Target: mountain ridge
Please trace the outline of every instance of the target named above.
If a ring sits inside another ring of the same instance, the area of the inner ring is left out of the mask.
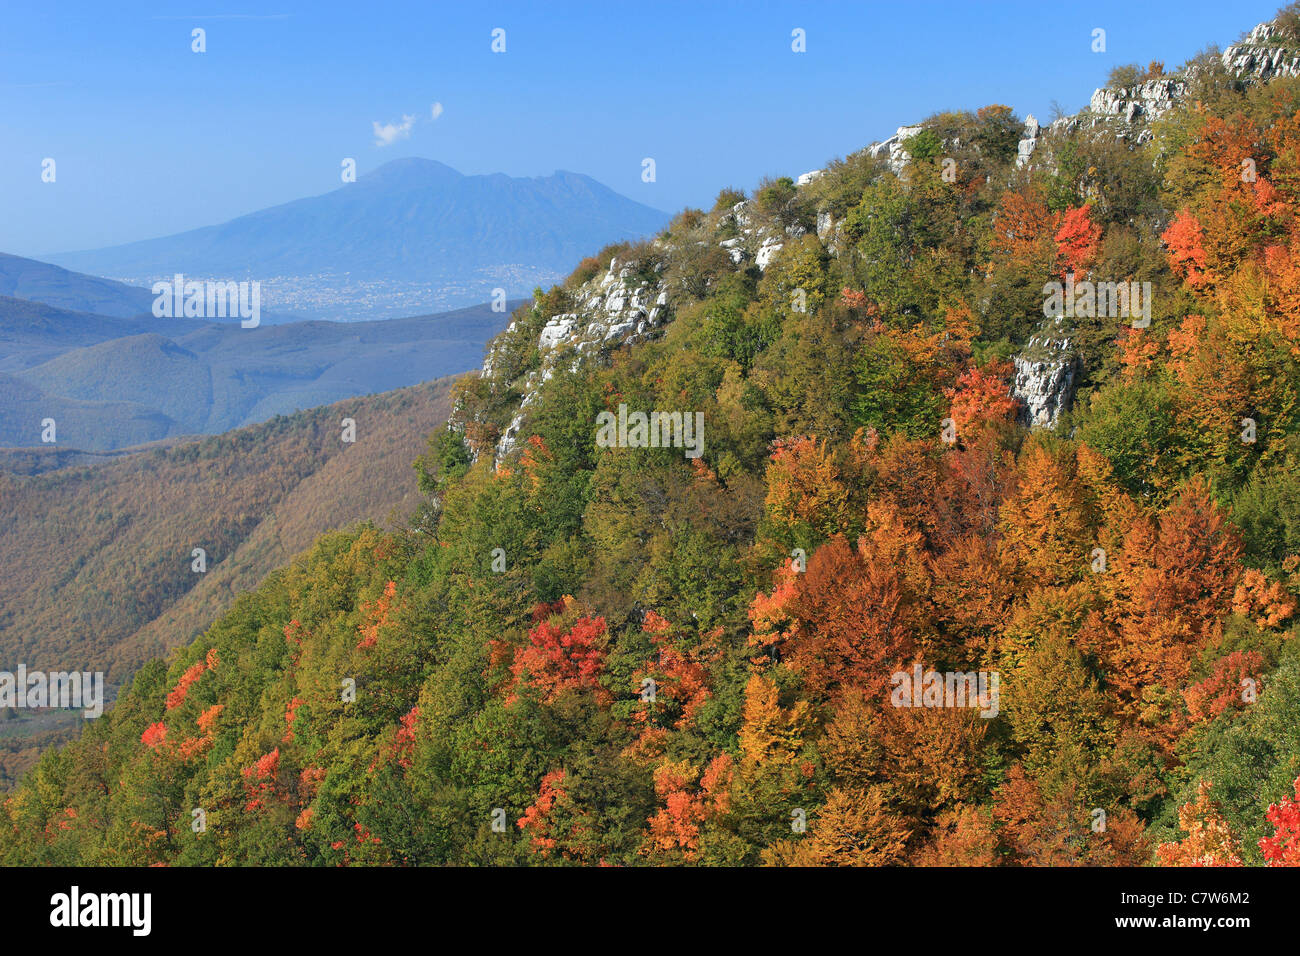
[[[480,362],[485,342],[506,323],[508,313],[483,304],[447,312],[362,323],[294,322],[242,329],[237,324],[184,319],[157,319],[148,313],[124,319],[62,310],[48,305],[0,296],[0,342],[7,347],[0,356],[0,448],[39,445],[43,419],[55,418],[57,443],[89,451],[107,451],[151,441],[215,433],[358,395],[380,393],[471,369]]]

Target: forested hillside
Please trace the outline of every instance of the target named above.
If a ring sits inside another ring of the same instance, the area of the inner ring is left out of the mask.
[[[20,661],[35,670],[102,670],[115,688],[143,663],[194,639],[242,593],[311,545],[317,536],[338,524],[367,519],[404,526],[420,506],[411,468],[428,432],[444,423],[450,411],[450,380],[444,380],[298,413],[217,437],[117,456],[99,463],[81,464],[53,448],[0,452],[0,665],[11,672]],[[9,782],[36,757],[31,749],[47,728],[67,725],[50,714],[9,711],[0,724],[0,781]],[[343,442],[343,418],[356,421],[356,442]],[[195,571],[194,548],[204,549],[204,570]]]
[[[607,249],[519,312],[490,348],[484,373],[459,383],[452,428],[436,430],[419,470],[428,509],[416,528],[340,530],[243,598],[191,645],[143,666],[114,709],[62,750],[49,752],[5,801],[5,863],[242,864],[1297,865],[1300,857],[1300,81],[1273,69],[1300,51],[1300,17],[1289,9],[1262,35],[1271,66],[1209,54],[1169,74],[1159,63],[1118,73],[1102,104],[1167,88],[1169,102],[1137,123],[1091,111],[1038,130],[1003,106],[934,115],[888,149],[864,149],[812,175],[723,192],[713,210],[684,210],[655,242]],[[599,439],[603,412],[629,422],[638,410],[701,419],[702,451]],[[1149,283],[1150,318],[1079,299],[1053,313],[1051,283]],[[1000,691],[954,707],[941,686],[900,699],[900,681],[924,672],[981,675]],[[1029,428],[1025,407],[1050,392],[1054,428]]]

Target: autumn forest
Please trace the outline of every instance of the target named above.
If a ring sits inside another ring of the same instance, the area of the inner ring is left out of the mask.
[[[332,532],[242,596],[189,645],[139,665],[104,718],[41,758],[2,802],[0,860],[10,864],[141,865],[1298,866],[1300,854],[1300,78],[1247,82],[1209,53],[1174,71],[1157,64],[1114,79],[1116,90],[1175,76],[1186,91],[1141,130],[1083,115],[1045,126],[1024,162],[1025,120],[1005,105],[932,115],[890,153],[861,150],[810,176],[724,190],[713,208],[683,210],[655,240],[605,248],[520,309],[488,349],[486,368],[457,381],[450,422],[435,429],[409,477],[422,502],[398,530],[362,525]],[[621,407],[703,414],[703,451],[597,444],[597,417]],[[594,290],[613,285],[656,302],[659,324],[611,346],[582,339]],[[1072,298],[1068,315],[1044,305],[1048,288],[1146,289],[1141,314]],[[1023,378],[1067,375],[1071,396],[1046,424],[1028,409]],[[1270,43],[1300,52],[1300,16],[1283,12]],[[756,237],[769,237],[761,264],[741,250]]]

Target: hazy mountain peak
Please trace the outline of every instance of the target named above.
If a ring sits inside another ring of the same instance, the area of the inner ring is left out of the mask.
[[[419,157],[406,157],[393,160],[358,178],[358,184],[371,187],[376,186],[393,187],[449,184],[465,178],[464,174],[446,164],[436,160]]]
[[[407,157],[392,161],[332,191],[250,213],[224,223],[166,237],[97,250],[72,252],[49,257],[61,265],[83,272],[128,279],[143,285],[178,272],[197,277],[261,280],[263,309],[334,319],[378,318],[437,311],[484,302],[500,287],[514,298],[561,279],[583,256],[610,243],[654,235],[668,223],[669,215],[628,198],[587,176],[564,169],[539,177],[512,177],[501,173],[466,175],[435,159]]]

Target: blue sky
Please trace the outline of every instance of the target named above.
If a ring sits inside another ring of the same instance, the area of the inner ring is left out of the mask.
[[[183,231],[338,187],[341,159],[353,157],[361,174],[403,155],[435,158],[466,172],[535,176],[566,169],[587,173],[619,192],[663,210],[709,205],[723,185],[750,189],[763,175],[798,175],[940,110],[1003,103],[1046,120],[1054,100],[1074,112],[1115,64],[1160,59],[1172,68],[1212,42],[1224,47],[1277,9],[1280,0],[1091,0],[1087,2],[709,2],[375,2],[203,0],[191,3],[54,3],[9,3],[0,15],[0,251],[30,256],[104,246]],[[375,124],[401,126],[406,114],[415,119],[387,145],[376,145]],[[491,53],[491,30],[506,29],[506,53]],[[207,53],[191,52],[193,28],[206,29]],[[791,30],[806,30],[807,53],[791,52]],[[56,159],[57,182],[41,183],[43,158]],[[657,182],[640,181],[644,157],[656,160]],[[1090,50],[1095,27],[1106,29],[1106,53]]]

